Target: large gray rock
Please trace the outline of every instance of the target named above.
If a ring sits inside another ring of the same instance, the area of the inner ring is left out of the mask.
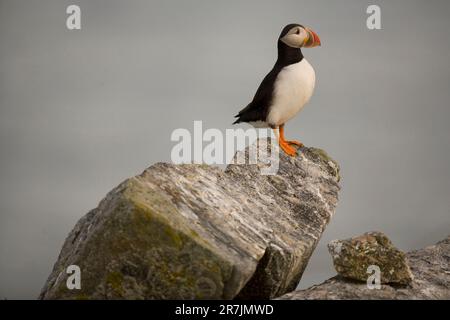
[[[278,175],[261,175],[260,170],[265,164],[245,165],[229,165],[226,170],[206,165],[176,165],[164,163],[155,164],[136,177],[126,180],[108,194],[97,207],[80,220],[66,239],[58,259],[40,295],[41,299],[189,299],[273,298],[295,289],[311,255],[336,207],[338,195],[339,166],[321,150],[303,147],[295,159],[281,154]],[[69,290],[66,286],[66,267],[77,264],[81,270],[81,290]]]
[[[351,280],[338,276],[330,279],[321,284],[313,286],[307,289],[292,292],[281,297],[280,299],[288,300],[305,299],[333,299],[333,300],[346,299],[450,299],[450,236],[435,245],[407,253],[410,268],[414,276],[413,281],[408,286],[382,285],[380,289],[369,289],[366,283]]]

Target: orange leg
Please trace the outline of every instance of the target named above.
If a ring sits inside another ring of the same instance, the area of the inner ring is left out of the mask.
[[[291,145],[295,145],[299,147],[300,148],[304,146],[303,143],[300,142],[295,140],[285,140],[284,133],[284,125],[285,124],[281,125],[279,131],[280,129],[280,140],[282,139],[284,141],[288,144]]]
[[[284,137],[284,125],[283,125],[279,127],[279,145],[282,150],[288,155],[291,156],[295,156],[297,153],[296,149],[291,146],[289,141],[286,141]]]

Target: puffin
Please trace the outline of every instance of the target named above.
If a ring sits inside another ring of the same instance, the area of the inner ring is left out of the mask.
[[[297,148],[304,146],[301,142],[293,140],[286,140],[284,134],[284,125],[303,109],[313,95],[315,84],[315,72],[312,66],[304,57],[301,48],[312,48],[322,45],[319,36],[311,29],[299,24],[294,23],[286,25],[279,36],[277,44],[278,50],[278,57],[272,69],[264,78],[257,90],[252,101],[234,117],[238,119],[232,124],[237,124],[242,122],[250,124],[257,128],[272,128],[278,138],[280,148],[289,156],[297,156]]]

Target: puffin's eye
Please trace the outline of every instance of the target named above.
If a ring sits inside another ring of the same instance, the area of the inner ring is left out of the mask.
[[[300,34],[300,29],[298,28],[295,33],[298,35]]]

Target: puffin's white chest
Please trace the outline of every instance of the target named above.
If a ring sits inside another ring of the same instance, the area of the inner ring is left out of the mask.
[[[287,66],[280,71],[274,85],[274,91],[272,103],[266,120],[269,125],[274,125],[278,126],[283,124],[295,116],[304,106],[310,99],[313,93],[315,85],[315,74],[314,70],[307,60],[303,58],[301,62]]]

